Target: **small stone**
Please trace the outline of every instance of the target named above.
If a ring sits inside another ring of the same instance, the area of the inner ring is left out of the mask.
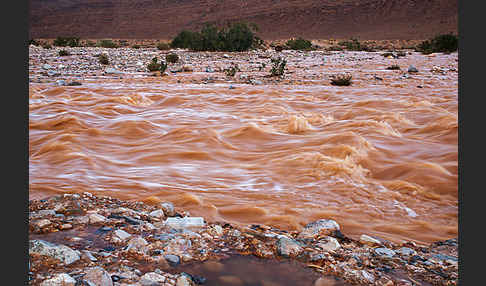
[[[411,65],[410,65],[408,69],[408,72],[411,73],[417,73],[418,71],[418,70],[415,66]]]
[[[362,236],[361,234],[360,241],[361,243],[366,244],[372,246],[377,245],[381,245],[382,243],[378,240],[374,238],[364,234]]]
[[[66,224],[62,224],[59,228],[62,230],[65,230],[73,228],[73,226],[71,224],[67,223]]]
[[[153,211],[149,213],[149,216],[154,218],[161,219],[165,216],[164,211],[160,209]]]
[[[325,238],[324,241],[318,243],[317,246],[321,248],[322,250],[327,251],[334,251],[340,248],[341,247],[338,241],[333,237],[328,236],[328,237]]]
[[[177,278],[176,282],[176,286],[190,286],[194,285],[194,284],[190,278],[185,275],[181,275]]]
[[[166,255],[164,255],[165,260],[169,263],[169,265],[173,267],[178,265],[180,263],[180,259],[179,256],[170,254]]]
[[[294,257],[302,253],[303,249],[298,243],[298,242],[292,239],[285,237],[281,237],[277,242],[277,251],[279,255],[286,257]]]
[[[97,214],[90,214],[88,217],[90,225],[91,224],[95,224],[102,223],[106,221],[106,219],[103,215]]]
[[[166,278],[166,277],[154,272],[150,272],[145,274],[140,278],[140,279],[139,283],[144,286],[149,286],[160,285],[165,282]]]
[[[105,69],[105,73],[108,74],[122,74],[124,73],[120,71],[110,67],[110,68]]]
[[[76,282],[76,280],[69,275],[65,273],[61,273],[50,279],[46,280],[45,280],[39,285],[41,286],[75,286]]]
[[[168,202],[163,202],[165,203],[161,203],[160,206],[165,214],[170,217],[175,216],[176,213],[174,207],[172,203]]]
[[[225,58],[229,58],[231,57],[227,54],[223,54],[223,57]]]
[[[37,213],[38,215],[43,216],[50,216],[50,215],[54,216],[56,214],[55,210],[39,210]]]
[[[41,255],[45,255],[59,260],[68,265],[80,259],[80,257],[78,253],[70,248],[64,245],[58,245],[54,244],[41,240],[30,240],[29,245],[29,253],[35,253]]]
[[[215,72],[214,71],[214,69],[210,67],[206,67],[206,72],[211,73]]]
[[[90,251],[84,250],[80,251],[82,252],[81,258],[82,257],[94,262],[98,260],[92,255]]]
[[[42,67],[43,69],[48,70],[52,68],[52,66],[48,64],[44,64]]]
[[[178,229],[193,227],[201,227],[205,225],[204,220],[202,217],[186,217],[182,218],[174,217],[169,217],[165,222],[166,225],[173,228]]]
[[[332,233],[332,232],[336,230],[340,230],[340,228],[338,224],[333,220],[323,219],[321,219],[314,222],[307,224],[302,232],[300,233],[299,234],[297,238],[302,239],[311,239],[321,235],[328,235]]]
[[[59,86],[65,86],[66,85],[66,81],[64,80],[60,80],[56,81],[56,84]]]
[[[37,227],[42,228],[43,228],[51,224],[51,221],[47,219],[42,219],[34,223]]]
[[[113,282],[111,276],[101,267],[98,266],[87,269],[85,272],[87,273],[83,276],[83,280],[88,281],[92,283],[97,286],[112,286]]]
[[[223,233],[223,228],[219,225],[214,225],[210,227],[209,232],[214,236],[221,236]]]
[[[379,255],[385,257],[391,258],[392,257],[396,254],[395,251],[392,250],[387,248],[377,248],[373,250],[375,251],[374,252]]]
[[[416,251],[410,248],[406,247],[401,247],[400,249],[396,250],[396,252],[402,255],[407,256],[412,256],[417,254]]]
[[[131,252],[135,252],[140,253],[147,254],[148,249],[147,244],[148,246],[148,242],[145,239],[140,236],[136,236],[129,241],[125,250]]]
[[[193,72],[193,67],[189,65],[184,65],[182,69],[184,72]]]

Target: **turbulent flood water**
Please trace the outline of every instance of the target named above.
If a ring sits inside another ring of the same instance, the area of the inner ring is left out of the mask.
[[[299,230],[307,223],[322,218],[332,218],[340,224],[342,232],[356,238],[363,234],[373,235],[397,242],[408,240],[425,243],[457,236],[458,216],[458,117],[457,73],[437,74],[429,71],[432,65],[449,65],[457,55],[437,55],[431,63],[417,64],[427,56],[409,55],[401,73],[385,70],[386,64],[375,61],[363,62],[358,71],[356,62],[335,64],[353,74],[353,86],[345,87],[314,83],[267,84],[257,85],[219,82],[208,84],[170,81],[159,77],[87,80],[80,86],[61,86],[45,83],[30,83],[29,110],[29,193],[31,199],[63,193],[91,192],[126,199],[153,203],[168,201],[210,221],[226,221],[239,224],[260,223],[290,230]],[[405,79],[400,79],[411,61],[422,71]],[[183,81],[202,73],[195,72],[178,74]],[[298,66],[289,64],[292,77],[299,78]],[[370,74],[380,75],[384,80],[373,80]],[[375,58],[384,61],[379,54]]]

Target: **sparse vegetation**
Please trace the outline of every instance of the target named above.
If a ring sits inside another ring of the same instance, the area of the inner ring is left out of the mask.
[[[168,50],[170,49],[170,45],[167,43],[159,42],[156,47],[158,48],[156,49],[163,50]]]
[[[226,75],[227,76],[234,77],[237,71],[238,73],[240,70],[238,66],[238,65],[233,63],[230,67],[223,70]]]
[[[167,54],[165,57],[166,62],[171,63],[177,63],[179,61],[179,57],[178,55],[174,53],[169,53],[171,54]]]
[[[70,51],[65,50],[61,50],[58,52],[59,56],[67,56],[72,55],[68,52]]]
[[[79,38],[75,37],[57,37],[53,42],[54,47],[55,46],[64,47],[68,46],[71,47],[77,47],[80,45],[79,42]]]
[[[290,49],[295,50],[310,50],[312,49],[312,45],[311,41],[298,37],[300,38],[295,39],[291,39],[287,41],[285,45]]]
[[[107,65],[109,64],[109,60],[107,55],[105,54],[101,54],[98,56],[98,60],[100,64]]]
[[[140,47],[141,46],[136,44],[131,46],[133,47],[131,48],[135,49],[139,49]]]
[[[52,47],[49,43],[45,43],[41,46],[45,49],[51,49]]]
[[[272,67],[270,71],[272,77],[273,76],[280,76],[284,74],[285,68],[285,67],[287,63],[286,59],[283,59],[280,57],[276,58],[272,58],[271,60],[272,64]]]
[[[161,66],[162,65],[158,63],[158,61],[157,57],[153,57],[151,62],[147,65],[147,69],[151,72],[153,72],[159,70],[160,70]]]
[[[416,47],[415,51],[420,52],[424,54],[428,54],[440,52],[445,53],[450,53],[458,50],[458,39],[456,35],[450,34],[442,34],[430,39],[422,42]]]
[[[332,85],[341,86],[347,86],[351,85],[352,81],[351,82],[352,76],[351,74],[343,73],[344,74],[332,75],[331,78],[331,83]]]
[[[396,65],[391,65],[393,66],[389,66],[385,69],[390,70],[400,70],[400,66]]]
[[[353,38],[348,41],[344,41],[338,42],[338,46],[344,47],[346,50],[353,51],[370,51],[368,52],[374,51],[374,49],[365,44],[361,43],[358,39],[354,38]]]
[[[96,45],[96,43],[92,41],[88,40],[86,40],[84,44],[86,47],[95,47]]]
[[[118,46],[117,44],[112,41],[112,40],[105,39],[103,40],[99,40],[96,45],[96,46],[106,48],[117,48]]]
[[[187,31],[187,30],[182,31],[171,41],[170,46],[174,48],[185,48],[196,51],[245,51],[260,45],[264,42],[255,35],[257,28],[254,24],[247,25],[246,23],[233,23],[233,24],[219,30],[215,25],[208,24],[203,27],[200,32]]]
[[[283,51],[284,47],[282,45],[278,45],[274,47],[275,51],[279,52]]]

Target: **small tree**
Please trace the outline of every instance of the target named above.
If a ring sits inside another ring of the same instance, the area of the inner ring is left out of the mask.
[[[270,71],[272,77],[273,76],[280,76],[284,74],[285,68],[287,62],[286,60],[279,57],[277,58],[273,58],[271,59],[272,65],[272,67]]]
[[[420,52],[424,54],[437,53],[435,52],[450,53],[458,50],[458,37],[451,34],[443,34],[437,36],[433,38],[422,42],[416,47],[415,51]]]

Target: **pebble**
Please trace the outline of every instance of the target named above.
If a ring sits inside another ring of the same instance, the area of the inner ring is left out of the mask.
[[[360,242],[364,244],[366,244],[372,246],[377,245],[381,245],[382,243],[378,240],[370,236],[364,234],[360,236]]]
[[[107,74],[123,74],[123,72],[113,68],[108,68],[103,71]]]
[[[303,248],[300,246],[298,242],[292,239],[284,237],[281,237],[277,242],[277,250],[278,254],[284,257],[294,257],[298,255],[303,252]]]
[[[76,280],[69,275],[65,273],[61,273],[59,274],[58,274],[54,277],[50,279],[44,280],[41,284],[40,282],[40,286],[75,286],[76,284]]]
[[[88,281],[92,283],[97,286],[113,286],[113,282],[111,276],[101,267],[97,266],[95,267],[89,268],[86,270],[86,274],[83,276],[83,280]]]
[[[178,265],[180,262],[180,260],[179,256],[170,254],[166,255],[164,255],[164,257],[169,264],[170,265],[173,267]]]
[[[166,278],[166,277],[154,272],[148,272],[141,277],[139,283],[143,286],[148,286],[159,285],[165,282]]]
[[[375,251],[374,252],[379,255],[385,257],[391,258],[392,257],[396,254],[395,251],[392,250],[387,248],[377,248],[373,250]]]
[[[41,240],[30,240],[29,245],[29,253],[35,253],[52,257],[52,258],[57,259],[68,265],[80,259],[80,257],[78,253],[72,249],[64,245],[58,245]]]
[[[315,238],[320,235],[328,235],[332,233],[332,232],[336,230],[340,230],[340,226],[333,220],[323,219],[321,219],[314,222],[307,224],[302,232],[300,233],[299,234],[297,238],[302,239],[310,239]]]
[[[409,74],[410,73],[414,73],[418,72],[418,70],[415,66],[411,65],[410,65],[408,69]]]

